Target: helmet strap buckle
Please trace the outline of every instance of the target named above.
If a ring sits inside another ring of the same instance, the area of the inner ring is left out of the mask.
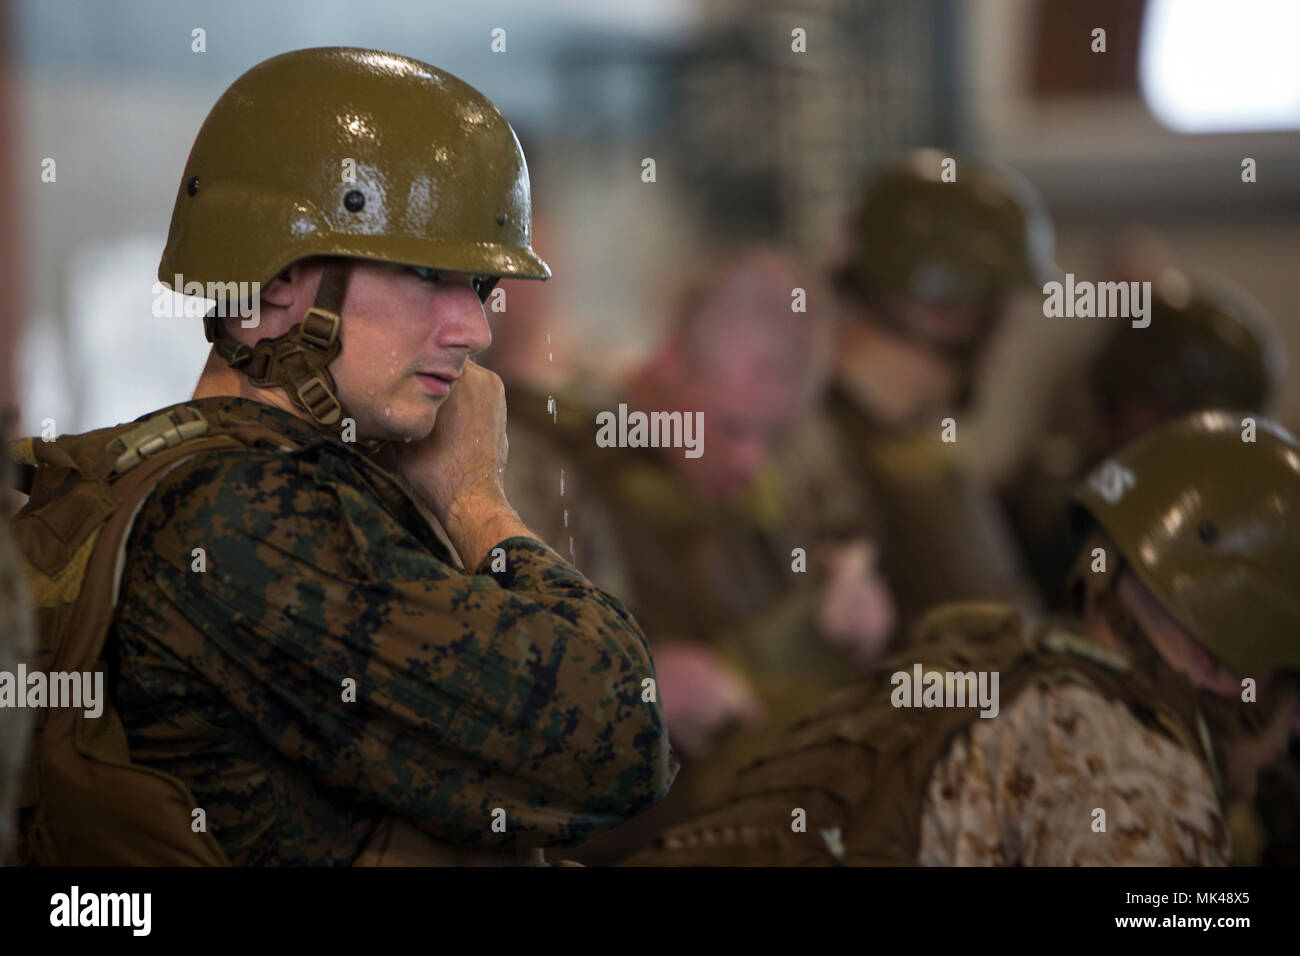
[[[323,352],[330,350],[338,340],[341,321],[338,312],[312,305],[307,311],[302,321],[297,328],[297,339],[304,344]]]

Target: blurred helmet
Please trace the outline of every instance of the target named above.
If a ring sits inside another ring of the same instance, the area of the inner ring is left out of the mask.
[[[994,295],[1016,285],[1040,286],[1054,274],[1052,226],[1041,198],[1024,177],[1008,169],[962,160],[955,162],[955,181],[942,181],[944,155],[936,150],[920,150],[875,175],[869,182],[852,221],[851,252],[840,279],[869,296],[884,291],[930,302],[983,305]]]
[[[1153,283],[1149,326],[1140,329],[1121,323],[1093,363],[1090,379],[1095,385],[1104,416],[1112,422],[1122,419],[1136,406],[1146,407],[1168,418],[1201,408],[1228,407],[1268,409],[1285,373],[1285,348],[1265,310],[1239,287],[1225,281],[1202,278],[1195,282],[1179,269],[1164,269]]]
[[[312,255],[362,258],[493,277],[549,278],[549,268],[531,249],[530,179],[518,141],[501,112],[479,91],[432,65],[390,53],[352,48],[316,48],[285,53],[260,63],[239,77],[217,101],[197,134],[179,185],[167,243],[159,267],[159,281],[170,287],[178,274],[185,284],[267,283],[293,262]],[[209,316],[208,335],[230,364],[247,372],[257,384],[282,385],[321,422],[336,421],[339,407],[326,365],[337,353],[337,310],[343,296],[346,271],[327,275],[316,308],[291,334],[259,343],[260,354],[238,344]],[[491,286],[478,282],[481,297]]]
[[[1152,430],[1102,463],[1075,491],[1074,501],[1101,526],[1139,578],[1180,626],[1240,675],[1257,677],[1282,668],[1300,669],[1300,468],[1300,443],[1282,428],[1264,418],[1255,418],[1255,442],[1245,441],[1243,421],[1251,412],[1198,411]]]

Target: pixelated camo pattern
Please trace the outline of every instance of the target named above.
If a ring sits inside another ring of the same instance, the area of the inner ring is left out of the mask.
[[[169,474],[142,509],[132,534],[116,623],[114,697],[128,732],[133,760],[174,774],[190,787],[220,845],[235,864],[346,864],[352,862],[382,818],[393,813],[438,840],[481,847],[572,845],[622,822],[662,799],[677,769],[659,705],[641,701],[641,681],[654,675],[644,636],[619,601],[598,590],[542,542],[523,537],[504,540],[506,571],[489,573],[490,554],[473,574],[462,573],[416,508],[353,450],[279,409],[242,399],[210,398],[186,403],[200,411],[219,409],[273,428],[304,446],[301,450],[220,451],[199,455]],[[490,828],[495,808],[506,810],[504,834]],[[342,699],[347,678],[356,680],[355,703]],[[206,571],[194,570],[198,547],[204,550]]]
[[[969,733],[957,739],[931,776],[923,818],[919,862],[924,865],[1227,865],[1230,855],[1228,832],[1212,782],[1202,762],[1169,739],[1141,725],[1125,706],[1076,683],[1030,686],[1010,709],[993,721],[976,720]],[[1095,809],[1105,810],[1105,831],[1097,830]]]
[[[1228,833],[1210,775],[1198,756],[1140,722],[1122,701],[1112,701],[1070,669],[1053,665],[1030,679],[990,720],[956,708],[899,711],[890,704],[892,672],[917,655],[946,660],[960,669],[1020,667],[1008,655],[1028,634],[1018,616],[997,605],[957,605],[935,610],[921,624],[914,642],[858,684],[837,692],[813,715],[790,728],[775,747],[740,771],[725,801],[687,823],[672,827],[651,846],[624,861],[629,866],[766,866],[904,863],[961,865],[1226,864],[1230,854]],[[1106,832],[1094,831],[1094,807],[1106,810]],[[795,808],[805,811],[803,830],[793,828]]]

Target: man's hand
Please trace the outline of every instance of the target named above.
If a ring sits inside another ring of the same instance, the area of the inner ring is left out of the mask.
[[[652,654],[671,741],[675,748],[690,756],[698,756],[707,752],[714,736],[734,722],[753,727],[761,722],[763,715],[759,698],[749,682],[735,669],[706,647],[685,641],[667,641],[653,645]]]
[[[871,667],[883,654],[896,618],[895,608],[887,586],[876,570],[874,546],[864,538],[857,538],[845,544],[824,545],[820,556],[828,571],[828,579],[819,597],[817,609],[817,623],[822,635],[830,644],[851,650],[857,663],[864,668]]]
[[[508,450],[506,434],[506,408],[503,384],[496,374],[468,360],[461,376],[440,408],[433,431],[424,440],[394,445],[394,458],[397,469],[443,525],[468,569],[476,567],[495,543],[515,535],[533,536],[507,501],[502,485]]]

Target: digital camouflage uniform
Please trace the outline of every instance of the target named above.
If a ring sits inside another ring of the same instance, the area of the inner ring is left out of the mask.
[[[1191,711],[1168,704],[1191,693],[1159,695],[1152,685],[1135,690],[1122,659],[1060,627],[1028,628],[1016,612],[1002,605],[970,603],[937,608],[924,617],[912,642],[863,683],[839,692],[814,715],[794,725],[772,749],[740,771],[723,805],[665,833],[653,847],[627,859],[627,865],[1055,865],[1145,863],[1224,863],[1228,852],[1227,831],[1203,757],[1190,741]],[[1001,709],[995,718],[980,718],[978,708],[895,709],[891,703],[893,673],[910,675],[919,660],[926,671],[1000,671]],[[1092,829],[1093,807],[1107,809],[1107,830],[1100,834]],[[1157,703],[1141,718],[1135,715],[1142,691]],[[806,830],[793,830],[795,809],[806,812]]]
[[[302,451],[204,455],[171,472],[140,513],[132,537],[116,624],[115,693],[135,759],[188,782],[223,848],[233,863],[351,863],[381,818],[392,812],[449,844],[571,845],[621,822],[660,799],[672,777],[658,708],[641,701],[641,680],[653,673],[644,640],[625,610],[534,538],[503,541],[505,572],[491,574],[491,554],[470,574],[464,573],[400,486],[360,463],[358,454],[284,411],[246,400],[214,398],[187,403],[205,413],[219,410],[262,423],[302,445]],[[506,834],[491,832],[491,812],[506,809]],[[356,702],[343,702],[343,680],[356,680]],[[192,571],[196,546],[206,551],[206,572]]]
[[[1063,620],[1031,622],[997,602],[953,604],[927,613],[910,641],[866,680],[839,692],[738,773],[726,798],[690,822],[668,829],[651,847],[628,858],[628,865],[1041,864],[1221,864],[1231,861],[1245,808],[1225,783],[1228,745],[1269,720],[1269,703],[1218,697],[1198,689],[1164,662],[1120,605],[1112,590],[1119,567],[1129,567],[1167,614],[1234,673],[1266,680],[1284,671],[1300,672],[1300,597],[1293,586],[1300,552],[1300,442],[1261,418],[1256,443],[1240,441],[1242,413],[1212,412],[1182,418],[1128,447],[1096,471],[1077,495],[1111,553],[1110,569],[1080,579],[1126,650],[1095,644]],[[916,669],[943,674],[999,674],[999,713],[983,718],[977,706],[915,707],[895,698],[900,673],[909,683]]]
[[[1077,374],[1068,376],[1050,398],[1046,430],[1033,443],[1023,463],[1001,489],[1003,506],[1040,593],[1049,608],[1062,608],[1066,604],[1065,575],[1074,558],[1067,504],[1073,484],[1116,446],[1141,431],[1194,409],[1230,406],[1269,410],[1284,376],[1285,350],[1269,315],[1245,291],[1228,282],[1207,277],[1191,278],[1178,269],[1166,269],[1153,280],[1150,326],[1132,329],[1126,322],[1113,330],[1103,348]],[[1294,808],[1300,804],[1300,758],[1294,756],[1265,772],[1257,802],[1266,845],[1260,848],[1257,861],[1295,859],[1300,853],[1300,833]]]

